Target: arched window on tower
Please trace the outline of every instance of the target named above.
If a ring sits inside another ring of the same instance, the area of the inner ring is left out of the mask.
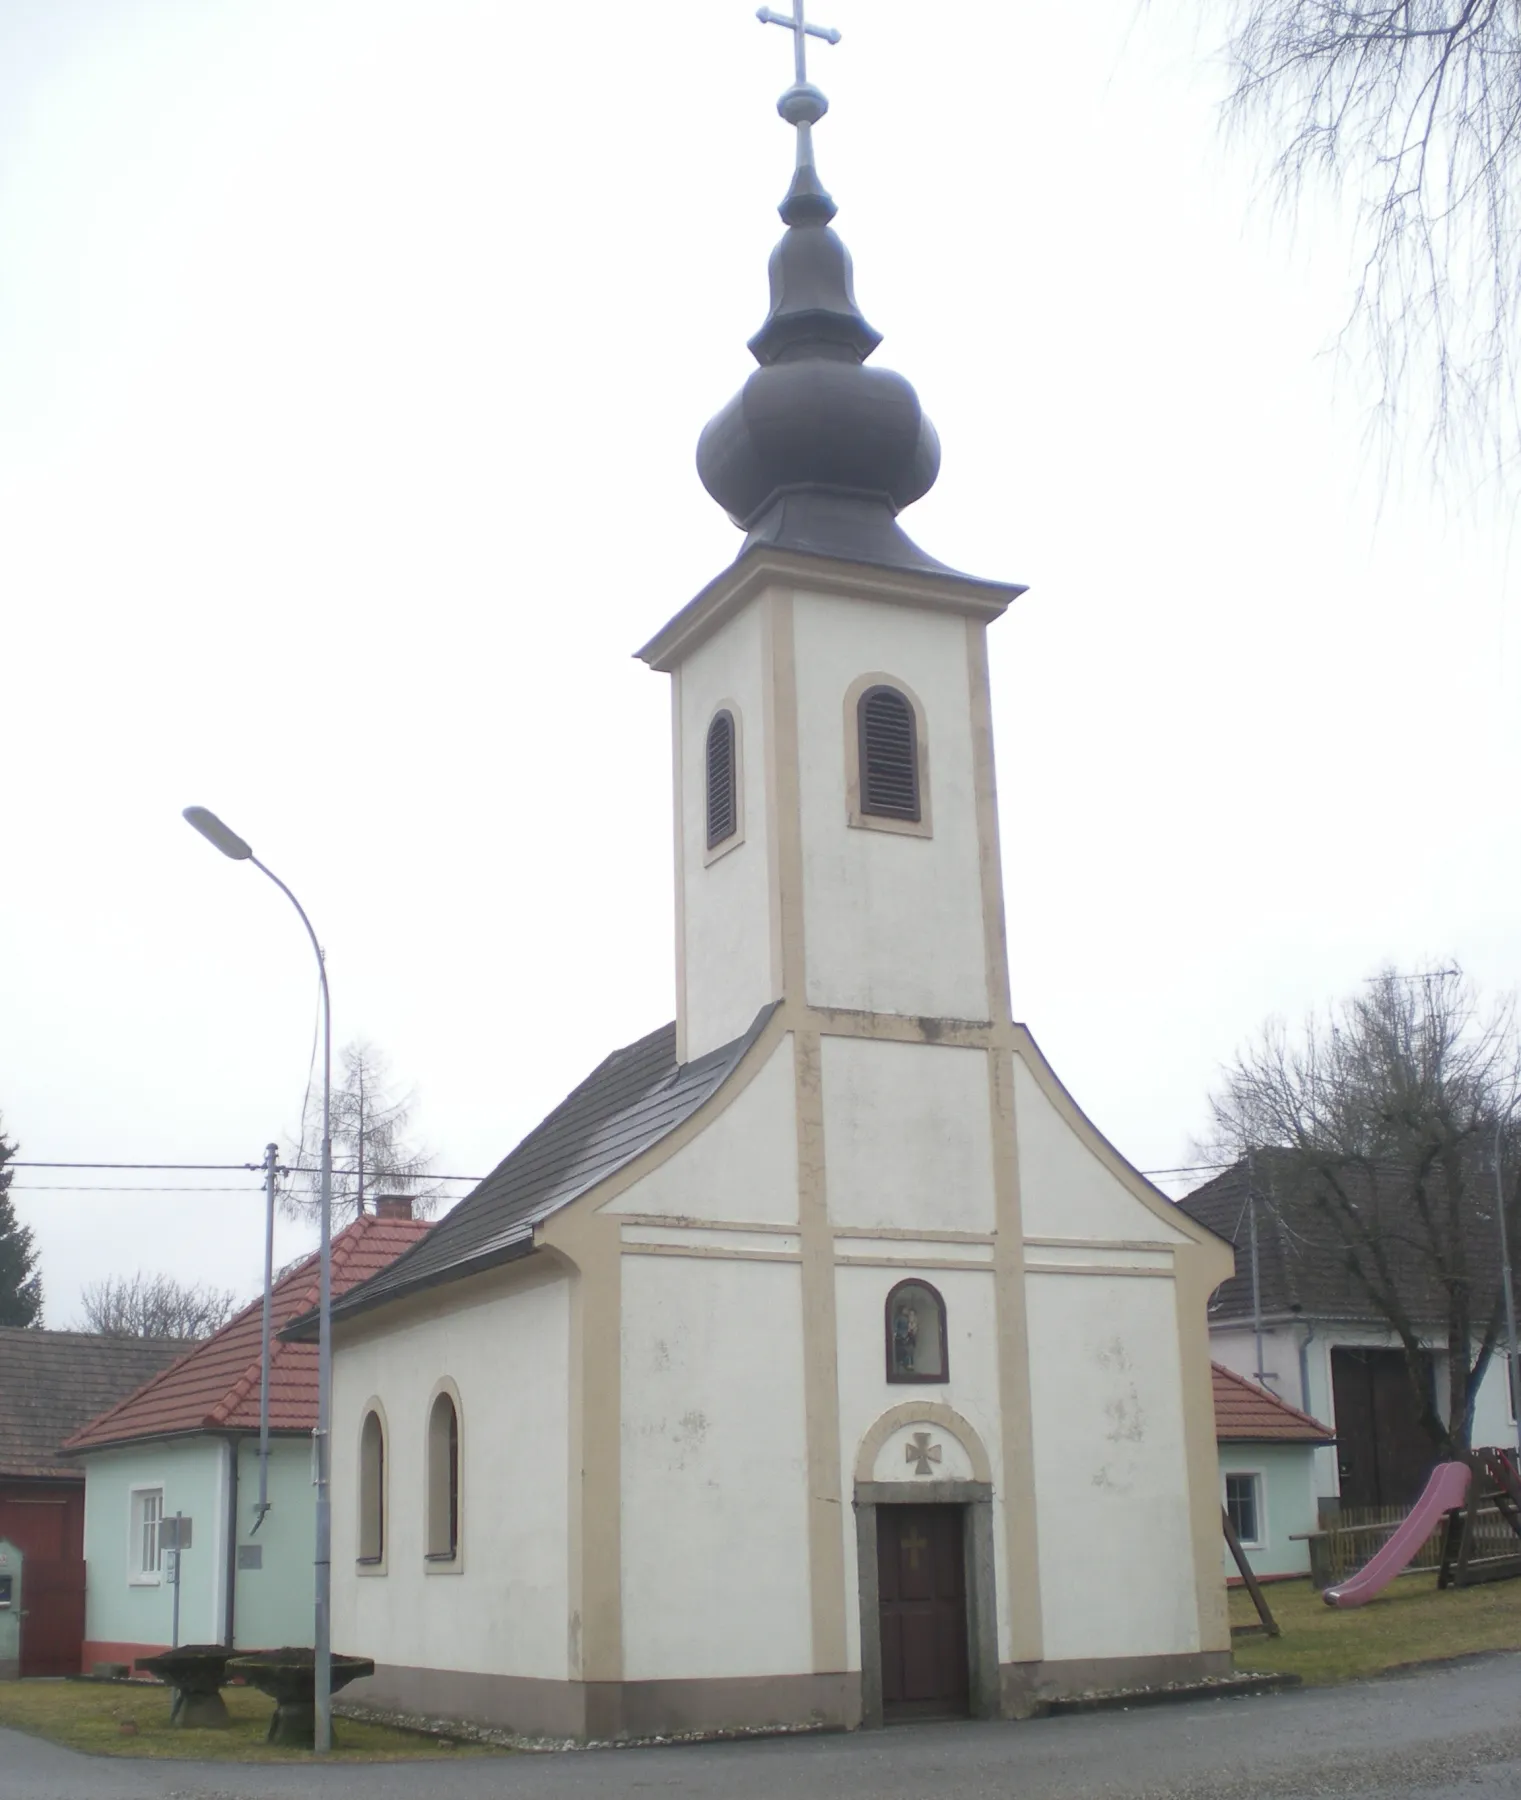
[[[385,1434],[378,1412],[372,1407],[366,1414],[361,1428],[359,1452],[359,1514],[358,1561],[362,1564],[380,1564],[385,1558]]]
[[[895,1383],[944,1382],[949,1378],[945,1304],[938,1290],[923,1280],[906,1280],[893,1287],[886,1300],[885,1317],[887,1381]]]
[[[859,757],[860,812],[864,815],[918,822],[921,818],[920,780],[917,724],[914,708],[907,696],[897,688],[878,684],[862,693],[857,705]]]
[[[458,1408],[450,1391],[438,1393],[429,1412],[426,1449],[427,1457],[427,1558],[432,1561],[450,1561],[458,1556],[460,1537],[460,1433]]]
[[[708,849],[713,850],[734,837],[738,829],[737,760],[736,728],[733,713],[725,707],[716,714],[709,726],[706,742],[706,840]]]

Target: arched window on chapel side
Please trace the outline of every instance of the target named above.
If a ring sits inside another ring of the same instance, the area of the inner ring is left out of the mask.
[[[948,1378],[948,1356],[945,1303],[938,1290],[926,1281],[911,1279],[898,1283],[888,1295],[885,1311],[886,1363],[887,1381],[895,1383],[945,1382]]]
[[[359,1451],[359,1516],[358,1561],[363,1564],[380,1564],[385,1558],[385,1436],[379,1413],[372,1407],[366,1413],[361,1429]]]
[[[458,1556],[460,1536],[460,1435],[459,1416],[454,1397],[448,1391],[438,1393],[429,1412],[426,1452],[427,1466],[426,1516],[427,1524],[427,1556],[430,1561],[450,1561]]]

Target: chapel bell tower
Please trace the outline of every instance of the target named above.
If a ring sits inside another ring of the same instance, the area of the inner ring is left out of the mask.
[[[898,525],[898,514],[930,490],[939,471],[940,442],[909,381],[869,361],[881,340],[855,302],[850,255],[830,224],[837,211],[815,168],[811,133],[829,103],[806,78],[806,38],[840,35],[805,23],[797,0],[791,18],[762,9],[761,18],[794,31],[796,78],[777,106],[798,137],[795,176],[779,210],[787,229],[770,257],[770,312],[748,345],[759,366],[701,434],[696,461],[704,486],[746,536],[735,560],[638,653],[672,678],[675,788],[678,1058],[687,1063],[741,1035],[772,1000],[881,1020],[1008,1021],[1009,989],[984,630],[1024,589],[970,578],[927,557]]]

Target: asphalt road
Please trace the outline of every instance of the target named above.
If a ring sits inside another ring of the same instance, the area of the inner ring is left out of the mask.
[[[1376,1796],[1381,1800],[1517,1800],[1521,1795],[1521,1655],[1490,1657],[1349,1687],[1027,1723],[916,1726],[871,1733],[642,1750],[582,1752],[360,1766],[246,1767],[88,1758],[0,1730],[0,1800],[497,1800],[590,1800],[666,1794],[728,1800],[1319,1800],[1323,1797]]]

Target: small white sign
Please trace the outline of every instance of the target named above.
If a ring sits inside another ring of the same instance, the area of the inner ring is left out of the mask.
[[[193,1518],[188,1515],[174,1515],[161,1519],[159,1527],[160,1548],[166,1551],[187,1549],[193,1546]]]

